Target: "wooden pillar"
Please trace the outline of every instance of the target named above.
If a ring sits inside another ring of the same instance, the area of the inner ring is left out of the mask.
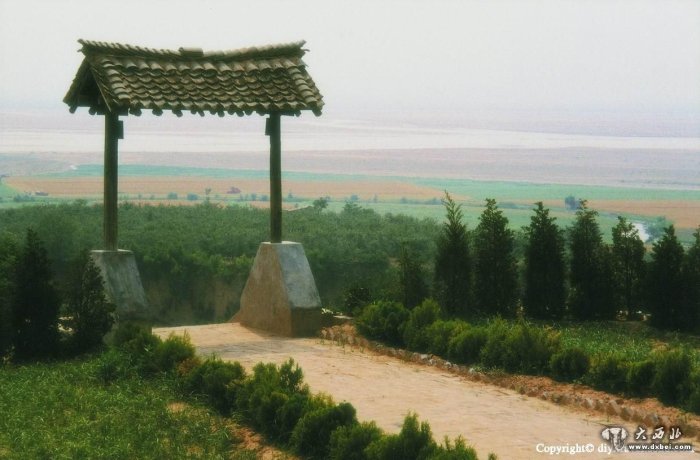
[[[118,115],[111,112],[105,112],[105,119],[104,171],[104,216],[103,229],[105,249],[117,251],[118,247],[118,140],[123,137],[123,125],[118,119]]]
[[[271,113],[267,122],[266,133],[270,138],[270,243],[280,243],[282,240],[282,196],[281,173],[281,133],[280,120],[281,118],[279,113]]]

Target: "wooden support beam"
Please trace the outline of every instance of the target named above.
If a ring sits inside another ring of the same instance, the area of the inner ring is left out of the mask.
[[[270,243],[280,243],[282,240],[282,196],[281,173],[281,118],[279,113],[271,113],[267,121],[266,133],[270,138]]]
[[[118,120],[118,115],[108,111],[105,115],[105,134],[104,157],[104,214],[103,229],[105,249],[117,251],[118,247],[118,140],[123,137],[123,124]]]

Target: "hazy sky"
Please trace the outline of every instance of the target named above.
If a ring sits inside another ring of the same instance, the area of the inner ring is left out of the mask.
[[[309,51],[305,60],[326,101],[328,110],[439,110],[477,113],[484,110],[542,111],[565,110],[657,112],[681,111],[700,121],[700,0],[618,1],[402,1],[192,1],[0,0],[0,108],[59,106],[80,63],[78,38],[120,42],[158,48],[197,46],[207,49],[225,49],[306,39]]]

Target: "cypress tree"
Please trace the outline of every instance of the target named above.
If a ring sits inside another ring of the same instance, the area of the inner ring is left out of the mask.
[[[570,306],[572,315],[577,319],[583,320],[594,319],[609,319],[615,317],[615,309],[613,293],[612,266],[612,258],[609,250],[603,243],[601,231],[596,220],[597,212],[588,208],[587,200],[581,200],[576,215],[576,219],[570,231],[570,253],[571,257],[570,278]]]
[[[677,330],[686,330],[694,326],[684,315],[683,304],[685,298],[683,273],[682,269],[684,261],[684,251],[676,236],[674,226],[665,227],[662,237],[653,245],[652,256],[649,273],[649,306],[651,313],[651,324],[660,329]]]
[[[114,322],[113,313],[115,309],[114,305],[109,303],[105,295],[103,280],[99,269],[85,252],[79,256],[73,263],[73,271],[70,282],[69,291],[69,301],[65,309],[65,315],[68,319],[66,324],[73,332],[71,340],[74,351],[79,352],[87,351],[101,344],[104,336],[110,329]]]
[[[0,237],[0,359],[10,351],[13,340],[13,329],[12,325],[13,319],[14,277],[14,270],[18,249],[16,243],[10,234],[2,234]]]
[[[612,230],[612,236],[613,240],[612,251],[615,284],[618,304],[629,314],[639,307],[642,299],[641,291],[645,268],[644,261],[645,250],[643,241],[639,238],[639,233],[632,223],[627,221],[624,217],[618,216],[618,223]]]
[[[475,292],[478,306],[482,312],[507,317],[514,316],[517,297],[517,272],[513,253],[514,245],[514,232],[508,228],[508,220],[498,208],[494,199],[486,199],[486,206],[479,219],[479,223],[475,231],[475,253],[476,257],[475,278]]]
[[[53,284],[50,264],[46,250],[34,230],[28,229],[25,244],[16,261],[15,268],[15,286],[13,312],[13,327],[15,356],[19,359],[46,358],[56,353],[58,342],[58,323],[59,301],[58,293]]]
[[[555,224],[556,218],[550,217],[549,210],[544,208],[542,202],[538,202],[531,218],[531,223],[526,229],[525,268],[525,290],[523,302],[526,314],[534,318],[545,319],[560,319],[563,315],[565,304],[565,277],[564,244],[563,231]]]
[[[460,205],[455,202],[446,191],[445,197],[442,201],[446,211],[446,221],[443,225],[441,233],[437,241],[437,250],[435,262],[435,286],[436,296],[447,313],[452,316],[466,316],[472,313],[471,306],[471,290],[472,264],[468,241],[468,233],[466,225],[462,222],[463,214]]]
[[[683,269],[685,289],[684,304],[684,311],[688,318],[689,325],[688,329],[696,333],[698,329],[697,323],[700,318],[700,228],[699,226],[693,234],[694,239],[693,243],[686,253]]]

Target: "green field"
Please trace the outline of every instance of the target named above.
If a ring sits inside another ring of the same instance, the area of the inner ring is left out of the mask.
[[[9,197],[10,199],[17,193],[16,191],[5,184],[1,182],[0,183],[0,198],[8,199]]]
[[[645,188],[631,188],[577,185],[545,184],[428,178],[387,177],[296,172],[285,172],[282,179],[292,182],[341,182],[345,184],[355,181],[365,181],[390,184],[400,182],[434,190],[435,194],[429,198],[408,196],[400,199],[377,196],[371,200],[358,190],[359,197],[334,198],[329,207],[333,211],[340,211],[347,200],[354,200],[360,206],[372,209],[381,214],[403,214],[420,218],[430,218],[440,222],[444,219],[444,210],[440,202],[445,190],[461,199],[466,223],[472,228],[476,226],[486,198],[495,198],[514,229],[519,229],[529,224],[533,203],[544,200],[562,227],[571,226],[576,214],[564,208],[564,198],[569,195],[594,201],[598,200],[637,203],[651,202],[700,203],[700,191],[694,190],[688,191]],[[120,172],[121,177],[189,177],[219,179],[249,179],[264,180],[268,178],[268,171],[138,165],[121,165]],[[611,228],[616,224],[618,215],[622,215],[636,222],[659,227],[674,222],[673,217],[663,221],[664,216],[634,214],[630,212],[605,211],[599,209],[599,222],[604,235],[609,241]],[[74,170],[38,176],[57,179],[101,177],[103,173],[102,165],[83,165]],[[18,193],[6,185],[0,184],[0,207],[13,207],[18,205],[17,199]],[[139,194],[120,194],[120,201],[143,200],[158,203],[167,203],[165,195]],[[210,197],[211,201],[226,204],[247,206],[249,202],[241,201],[241,197],[219,193]],[[310,206],[318,196],[296,196],[290,201],[285,193],[285,201],[297,208]],[[71,201],[65,198],[22,196],[26,203],[59,202]],[[678,229],[678,234],[683,242],[691,242],[692,228],[687,224]],[[98,202],[99,196],[76,197]],[[197,191],[199,201],[205,198]]]
[[[511,201],[535,201],[558,200],[563,203],[564,198],[569,195],[590,200],[667,200],[700,201],[700,191],[674,190],[669,190],[649,188],[631,188],[558,184],[545,184],[487,181],[459,180],[449,179],[414,179],[415,183],[426,186],[447,189],[451,193],[468,196],[475,200],[482,200],[488,197],[504,202]]]

